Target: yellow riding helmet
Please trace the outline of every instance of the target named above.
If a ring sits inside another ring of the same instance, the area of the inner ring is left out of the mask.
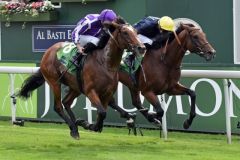
[[[172,31],[173,32],[175,28],[174,21],[172,20],[173,19],[167,16],[163,16],[163,17],[159,19],[158,23],[160,28],[161,28],[168,31]]]

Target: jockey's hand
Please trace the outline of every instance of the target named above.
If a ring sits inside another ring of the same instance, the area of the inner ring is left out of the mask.
[[[77,44],[78,51],[79,53],[83,53],[83,47],[79,44]]]

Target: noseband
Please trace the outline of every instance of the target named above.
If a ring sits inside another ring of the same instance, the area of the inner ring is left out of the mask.
[[[203,54],[203,48],[210,43],[208,42],[206,42],[200,46],[199,44],[198,46],[198,43],[191,35],[194,31],[201,30],[197,28],[195,29],[194,29],[189,32],[189,36],[191,40],[195,46],[199,51],[198,53],[201,54]]]

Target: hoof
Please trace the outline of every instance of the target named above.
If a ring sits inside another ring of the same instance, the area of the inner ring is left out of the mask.
[[[71,131],[70,133],[71,137],[75,139],[75,140],[79,140],[80,137],[78,132],[76,131]]]
[[[154,121],[152,122],[155,126],[159,127],[163,126],[162,125],[161,121],[155,118],[154,117]]]
[[[82,120],[77,120],[76,123],[76,125],[78,125],[82,127],[87,130],[89,130],[90,123],[89,125],[88,121],[84,120],[80,119]]]
[[[157,119],[157,114],[155,113],[148,113],[147,118],[149,122],[154,123],[155,119]]]
[[[135,121],[131,118],[126,121],[128,129],[129,128],[135,128]]]
[[[134,119],[130,118],[126,121],[127,124],[131,124],[134,123]]]
[[[96,125],[94,124],[89,124],[89,130],[92,131],[101,133],[103,128],[104,127],[96,127]]]
[[[185,120],[183,126],[184,129],[188,129],[190,126],[189,121],[187,120]]]
[[[131,114],[130,112],[129,117],[126,122],[128,127],[128,128],[132,128],[135,127],[135,123],[136,115],[135,113]]]

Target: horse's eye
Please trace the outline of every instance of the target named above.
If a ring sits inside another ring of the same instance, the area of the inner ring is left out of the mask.
[[[198,39],[198,36],[196,35],[193,36],[194,39]]]
[[[129,32],[124,32],[124,36],[125,34],[127,37],[128,33]]]

